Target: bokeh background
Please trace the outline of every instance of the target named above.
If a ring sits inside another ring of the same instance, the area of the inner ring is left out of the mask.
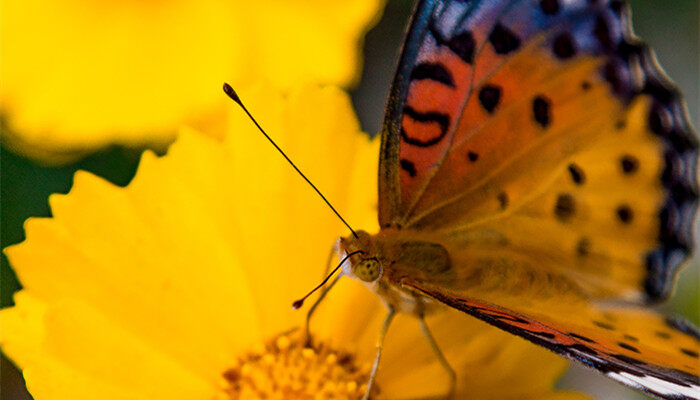
[[[11,152],[2,146],[0,156],[0,244],[2,248],[24,240],[22,224],[30,216],[50,216],[47,199],[51,193],[67,193],[71,186],[73,173],[80,169],[89,171],[119,185],[126,185],[134,175],[140,155],[136,150],[113,147],[100,151],[72,164],[59,167],[45,167]],[[684,93],[692,123],[696,126],[700,120],[700,2],[696,0],[630,0],[636,32],[655,49],[660,63]],[[351,94],[365,132],[378,133],[382,118],[384,105],[394,70],[406,22],[411,13],[413,0],[389,0],[381,22],[367,36],[364,50],[365,62],[361,82]],[[680,274],[676,293],[670,302],[662,307],[665,311],[684,315],[696,324],[700,323],[700,262],[696,256]],[[575,365],[563,376],[560,386],[589,392],[601,399],[641,399],[645,397]],[[9,400],[32,399],[25,389],[21,375],[3,355],[0,361],[1,398]],[[3,254],[0,260],[0,308],[12,305],[12,295],[20,286]]]

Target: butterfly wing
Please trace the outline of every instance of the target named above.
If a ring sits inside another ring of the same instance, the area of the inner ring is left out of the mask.
[[[661,316],[641,308],[619,309],[607,305],[623,300],[661,300],[670,293],[675,273],[693,247],[692,227],[697,201],[696,167],[698,143],[690,127],[679,94],[659,68],[650,50],[633,35],[627,5],[621,0],[571,0],[473,1],[425,0],[419,2],[390,95],[382,136],[379,184],[379,220],[381,228],[395,228],[442,244],[453,262],[450,270],[405,277],[397,283],[595,368],[616,379],[664,398],[698,398],[698,333],[687,325],[669,323]]]
[[[526,306],[512,304],[506,308],[468,297],[458,291],[446,291],[444,286],[436,286],[425,282],[405,280],[403,285],[420,293],[551,350],[570,359],[578,361],[620,382],[664,399],[700,399],[700,331],[682,320],[666,318],[653,312],[639,308],[621,309],[606,307],[543,304]]]
[[[516,258],[537,257],[541,268],[577,281],[584,292],[595,298],[636,300],[660,300],[669,294],[675,273],[690,252],[697,196],[696,177],[697,141],[688,123],[679,94],[658,67],[651,52],[632,33],[626,4],[618,0],[420,1],[410,29],[390,98],[382,138],[379,185],[379,226],[434,232],[466,247],[505,249]]]

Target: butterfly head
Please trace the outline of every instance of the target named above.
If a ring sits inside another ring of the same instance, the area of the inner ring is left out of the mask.
[[[371,257],[373,258],[367,258],[362,260],[358,263],[352,265],[351,269],[354,276],[361,280],[365,282],[373,282],[377,280],[381,275],[382,271],[382,266],[377,258]]]
[[[338,248],[338,254],[341,259],[345,257],[349,254],[352,254],[343,266],[343,273],[346,275],[364,282],[371,283],[376,281],[382,276],[383,270],[382,263],[376,255],[377,253],[373,242],[370,235],[366,232],[362,231],[357,231],[357,237],[349,237],[339,239]]]

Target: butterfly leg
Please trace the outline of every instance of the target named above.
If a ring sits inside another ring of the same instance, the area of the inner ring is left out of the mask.
[[[342,276],[340,273],[331,283],[322,290],[319,296],[309,309],[306,316],[305,329],[305,342],[307,345],[310,344],[310,321],[314,312],[323,300],[327,294],[334,286]]]
[[[322,290],[318,298],[312,305],[309,309],[306,315],[305,327],[305,331],[304,336],[306,345],[310,345],[310,321],[314,312],[318,306],[327,294],[336,283],[341,275],[339,275],[327,286]],[[321,277],[322,279],[327,275],[331,268],[331,264],[335,255],[337,252],[337,245],[332,246],[327,258],[325,269]]]
[[[395,315],[395,311],[393,307],[389,306],[389,311],[385,318],[381,328],[379,336],[377,342],[377,349],[373,365],[365,393],[362,400],[368,400],[376,377],[383,347],[383,342],[389,327]]]
[[[449,375],[449,389],[448,393],[447,398],[452,398],[455,391],[456,383],[456,374],[453,368],[452,368],[442,352],[428,327],[426,323],[423,315],[419,315],[418,317],[420,324],[422,330],[424,335],[428,341],[433,351],[438,359],[440,363]]]
[[[332,262],[337,253],[338,249],[338,245],[336,244],[332,246],[327,258],[325,269],[322,275],[321,276],[322,279],[327,276],[330,270],[331,270]]]

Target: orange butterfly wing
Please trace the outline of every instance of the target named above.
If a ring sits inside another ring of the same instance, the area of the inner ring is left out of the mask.
[[[664,299],[669,294],[675,274],[692,247],[692,225],[697,199],[695,172],[698,144],[684,113],[684,106],[676,90],[659,69],[650,51],[632,35],[627,9],[621,1],[577,2],[533,1],[495,2],[425,1],[416,12],[389,101],[382,139],[379,188],[379,226],[434,232],[466,246],[497,246],[491,242],[508,243],[509,250],[524,256],[545,254],[544,267],[578,280],[591,296],[639,301]]]
[[[682,320],[669,319],[647,310],[586,307],[577,307],[573,309],[545,307],[538,310],[524,308],[508,309],[470,298],[421,282],[405,281],[405,285],[421,293],[544,347],[573,360],[579,361],[614,379],[659,397],[670,399],[700,399],[700,332],[693,326]],[[576,318],[571,318],[572,311]]]
[[[627,309],[611,308],[611,301],[659,301],[670,294],[675,274],[692,249],[692,226],[697,204],[696,164],[698,145],[678,93],[659,68],[650,50],[633,35],[628,10],[623,1],[543,0],[473,2],[425,0],[418,3],[389,100],[382,138],[379,178],[379,222],[382,229],[391,228],[445,245],[454,267],[445,274],[405,277],[397,284],[433,298],[599,370],[617,380],[664,398],[699,398],[698,332],[688,325],[667,323],[663,317],[640,307]]]

